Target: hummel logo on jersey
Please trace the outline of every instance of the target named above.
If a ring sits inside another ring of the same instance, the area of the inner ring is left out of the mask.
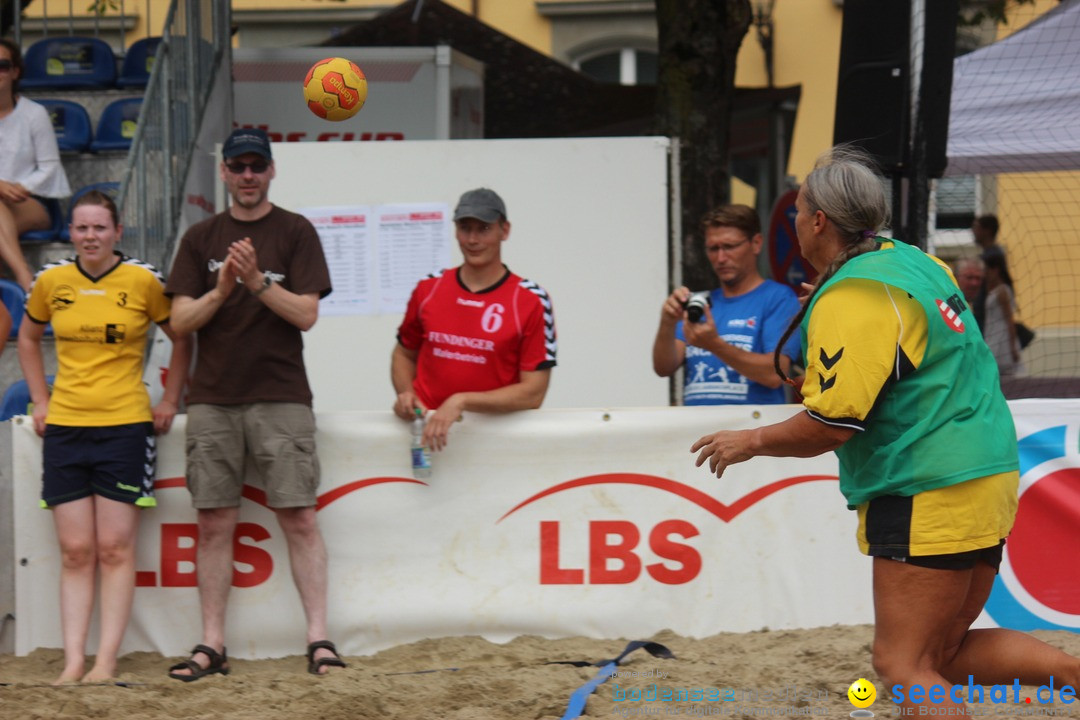
[[[456,300],[457,304],[472,307],[484,307],[484,301],[478,300],[471,300],[458,297]]]
[[[962,297],[958,294],[954,294],[945,302],[958,314],[962,313],[967,307]]]
[[[819,372],[819,378],[821,390],[822,393],[832,388],[835,384],[837,376],[835,374],[827,379]]]
[[[825,370],[831,370],[832,368],[841,357],[845,348],[841,347],[831,358],[822,347],[820,350],[820,360]]]
[[[126,333],[126,324],[105,324],[105,344],[118,344],[123,343]]]

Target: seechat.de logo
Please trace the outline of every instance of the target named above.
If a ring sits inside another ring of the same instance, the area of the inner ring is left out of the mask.
[[[867,718],[874,717],[874,713],[867,709],[873,704],[877,697],[877,690],[875,685],[865,678],[859,678],[848,687],[847,695],[849,700],[856,710],[851,712],[850,716],[854,718]]]

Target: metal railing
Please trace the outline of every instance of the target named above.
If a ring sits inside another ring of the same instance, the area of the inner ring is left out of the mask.
[[[89,0],[40,0],[41,16],[33,18],[35,26],[40,26],[40,32],[43,37],[48,37],[53,34],[62,34],[66,35],[89,34],[98,39],[110,31],[110,27],[115,27],[118,35],[117,46],[122,53],[126,46],[126,37],[129,24],[134,21],[134,16],[129,12],[127,0],[113,0],[105,5],[104,11],[75,14],[75,1],[82,7],[87,7]],[[15,42],[23,47],[24,20],[18,5],[19,0],[11,0],[14,7],[13,32]],[[153,28],[152,4],[151,0],[146,0],[143,15],[147,28]],[[51,8],[66,7],[66,14],[62,11],[49,10]],[[139,2],[132,2],[131,5],[138,6]]]
[[[169,9],[162,37],[144,97],[136,132],[128,155],[127,168],[121,183],[119,201],[125,225],[125,242],[137,248],[135,255],[164,270],[168,268],[182,207],[184,183],[191,165],[200,125],[219,65],[229,60],[229,3],[218,0],[173,0]]]
[[[231,61],[230,45],[231,3],[220,0],[172,0],[169,5],[149,80],[145,90],[137,126],[128,155],[117,201],[125,228],[124,244],[127,251],[164,271],[168,269],[180,217],[184,186],[191,165],[202,118],[221,63]],[[71,34],[92,21],[92,35],[99,37],[119,22],[119,47],[124,48],[126,27],[133,18],[123,0],[116,0],[104,15],[74,15],[73,0],[41,0],[42,17],[33,19],[45,36]],[[17,9],[14,16],[15,41],[22,44],[26,22]],[[149,28],[151,3],[147,0],[144,17]],[[50,6],[67,5],[66,18],[60,8]]]

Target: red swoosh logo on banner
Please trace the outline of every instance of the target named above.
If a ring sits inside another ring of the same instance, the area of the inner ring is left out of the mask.
[[[317,497],[316,510],[321,510],[331,503],[350,493],[370,486],[388,483],[408,483],[426,485],[424,482],[410,478],[396,477],[377,477],[354,481],[333,489]],[[242,488],[242,497],[263,506],[268,507],[265,491],[246,484]],[[154,484],[155,489],[186,487],[185,478],[181,477],[159,479]]]
[[[701,491],[669,479],[650,475],[627,473],[614,473],[589,476],[567,481],[540,492],[521,502],[502,516],[497,523],[524,507],[538,500],[569,489],[602,484],[625,484],[651,487],[671,493],[688,500],[711,513],[724,522],[729,522],[745,510],[765,498],[788,487],[806,482],[824,480],[839,480],[837,475],[812,475],[798,476],[779,480],[757,489],[740,498],[730,505],[721,502]]]

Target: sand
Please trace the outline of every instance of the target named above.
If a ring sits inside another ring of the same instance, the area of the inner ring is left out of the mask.
[[[563,660],[597,661],[619,655],[627,640],[549,639],[527,636],[499,645],[473,636],[420,641],[367,656],[346,658],[351,666],[323,679],[310,676],[301,656],[257,661],[233,660],[231,676],[212,676],[187,684],[168,679],[164,673],[173,660],[153,653],[133,653],[120,660],[118,684],[47,687],[60,671],[63,656],[60,650],[38,650],[26,657],[0,656],[0,718],[27,720],[62,718],[120,718],[127,720],[173,717],[236,720],[244,719],[415,720],[434,718],[453,720],[556,720],[564,716],[571,693],[594,677],[598,669],[546,663]],[[666,645],[677,658],[663,661],[638,649],[618,669],[624,676],[611,679],[589,697],[583,717],[816,717],[847,718],[854,709],[847,697],[847,687],[861,676],[878,684],[878,701],[870,708],[878,718],[899,716],[870,667],[869,645],[873,631],[869,626],[838,626],[807,630],[720,634],[702,639],[687,639],[666,631],[647,639]],[[655,687],[732,689],[740,695],[730,702],[643,702],[634,693],[648,692]],[[1080,704],[1041,706],[1034,704],[984,705],[979,708],[991,717],[1045,716],[1051,707],[1055,717],[1080,717]],[[1080,657],[1080,633],[1040,632],[1037,636]],[[1023,688],[1021,698],[1034,697],[1034,688]],[[636,699],[617,701],[617,691]]]

